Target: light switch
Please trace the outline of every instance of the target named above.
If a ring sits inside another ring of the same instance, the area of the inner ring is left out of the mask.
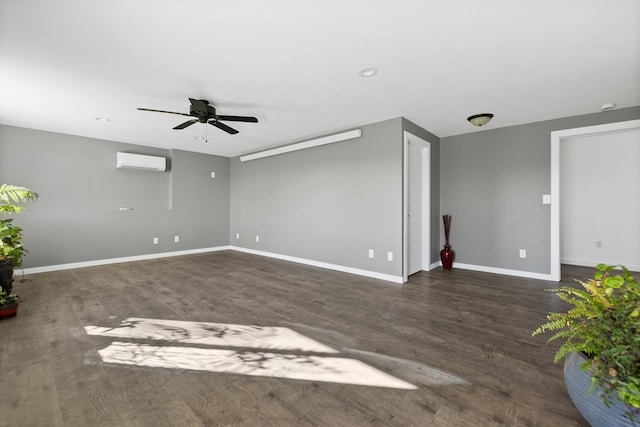
[[[551,204],[551,195],[546,194],[544,195],[543,196],[543,204]]]

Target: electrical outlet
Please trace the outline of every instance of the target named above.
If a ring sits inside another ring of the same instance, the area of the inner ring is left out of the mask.
[[[240,234],[238,233],[236,233],[236,239],[238,240],[240,238]]]
[[[256,242],[259,242],[260,240],[259,234],[258,236],[257,234],[255,238]]]
[[[215,172],[211,172],[211,178],[215,178]]]
[[[373,249],[369,249],[368,252],[368,256],[370,259],[374,258],[374,251]]]
[[[595,241],[595,247],[599,249],[602,248],[602,241]]]
[[[387,261],[393,261],[393,252],[387,252]]]
[[[521,249],[520,248],[519,253],[520,258],[526,258],[526,249]]]
[[[159,241],[158,237],[154,237],[153,240],[153,244],[156,245],[160,242]]]
[[[175,236],[174,237],[174,242],[177,243],[180,241],[179,236],[177,235]]]

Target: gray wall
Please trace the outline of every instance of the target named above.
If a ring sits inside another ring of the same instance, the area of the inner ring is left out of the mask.
[[[440,138],[433,134],[423,129],[407,119],[403,118],[402,123],[403,131],[406,131],[431,143],[430,150],[430,185],[431,227],[430,233],[431,239],[431,246],[430,250],[431,256],[430,262],[433,263],[439,262],[439,252],[441,248],[438,239],[441,221],[440,206]]]
[[[452,215],[451,243],[456,253],[456,262],[474,265],[546,274],[550,273],[550,205],[542,205],[542,195],[550,193],[550,131],[637,119],[640,118],[640,107],[629,108],[490,130],[485,130],[441,139],[440,166],[441,211]],[[527,259],[519,258],[519,249],[527,249]]]
[[[363,136],[351,140],[246,162],[233,158],[231,164],[231,220],[230,237],[231,245],[397,276],[402,276],[402,118],[361,126]],[[394,252],[394,260],[390,262],[386,260],[386,251]],[[375,259],[368,259],[368,249],[375,249]],[[256,242],[255,235],[260,235],[260,242]]]
[[[0,125],[0,182],[25,186],[39,193],[41,199],[27,205],[24,214],[15,216],[15,223],[25,228],[24,244],[29,251],[24,260],[24,268],[227,245],[229,225],[229,158],[172,150],[164,150],[121,143]],[[171,170],[165,173],[114,168],[117,151],[163,156],[171,159]],[[152,245],[153,237],[159,237],[159,245]],[[119,207],[133,207],[131,211],[120,211]],[[175,235],[180,235],[180,243],[172,242]],[[209,177],[212,171],[216,171],[216,179]]]

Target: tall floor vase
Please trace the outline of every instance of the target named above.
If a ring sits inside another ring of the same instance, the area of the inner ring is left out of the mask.
[[[451,247],[446,245],[443,247],[445,248],[440,251],[440,257],[443,269],[451,269],[454,261],[455,253],[451,248]]]
[[[444,249],[440,250],[440,256],[443,269],[451,269],[454,261],[455,253],[451,248],[449,237],[450,237],[451,218],[451,214],[444,214],[443,218],[445,241]]]

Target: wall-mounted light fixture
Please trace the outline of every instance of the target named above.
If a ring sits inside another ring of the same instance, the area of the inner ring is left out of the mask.
[[[482,126],[488,123],[494,116],[493,114],[489,113],[483,113],[481,114],[472,115],[466,119],[473,125],[476,126]]]

